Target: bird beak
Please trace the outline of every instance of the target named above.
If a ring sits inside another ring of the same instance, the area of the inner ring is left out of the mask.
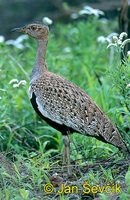
[[[24,34],[25,30],[24,27],[20,27],[22,28],[16,28],[12,29],[12,32],[16,32],[14,31],[19,32],[23,32]]]

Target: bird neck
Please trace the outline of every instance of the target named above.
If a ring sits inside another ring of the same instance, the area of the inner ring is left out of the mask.
[[[38,47],[36,57],[36,65],[43,68],[45,67],[45,62],[46,50],[48,41],[46,40],[38,40]]]
[[[32,76],[31,78],[35,77],[42,74],[43,73],[45,73],[43,72],[47,70],[46,60],[45,62],[46,50],[48,41],[46,40],[47,41],[43,40],[38,40],[38,46],[37,50],[35,63],[34,67],[32,71]]]

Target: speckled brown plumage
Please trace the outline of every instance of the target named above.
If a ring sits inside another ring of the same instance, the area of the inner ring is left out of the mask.
[[[43,106],[49,117],[45,116],[58,124],[67,126],[63,129],[60,127],[58,130],[65,134],[68,132],[72,133],[73,131],[86,135],[93,136],[105,142],[107,142],[125,150],[126,150],[126,147],[121,136],[120,135],[117,129],[106,116],[98,107],[92,99],[82,90],[74,84],[52,73],[45,71],[39,78],[32,82],[31,87],[32,92],[34,93],[36,97],[38,102]],[[57,128],[56,126],[53,128]]]
[[[125,151],[128,150],[118,130],[96,104],[84,91],[74,84],[55,74],[48,71],[47,66],[45,60],[45,56],[48,38],[48,27],[40,24],[30,24],[22,28],[19,28],[18,31],[26,33],[36,39],[38,43],[38,47],[35,64],[32,73],[30,84],[30,99],[33,106],[35,110],[45,121],[58,130],[64,135],[68,135],[70,133],[77,132],[81,134],[91,136],[103,141],[111,144]],[[68,146],[68,142],[66,139],[65,145]]]

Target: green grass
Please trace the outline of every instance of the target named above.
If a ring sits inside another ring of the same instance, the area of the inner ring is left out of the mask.
[[[0,78],[1,76],[0,86],[0,151],[4,152],[13,163],[13,167],[14,171],[12,172],[10,164],[2,162],[0,170],[0,200],[18,200],[25,199],[33,200],[44,199],[43,183],[48,181],[50,170],[57,162],[57,159],[53,164],[51,157],[62,152],[63,148],[62,135],[58,132],[50,127],[37,116],[32,108],[28,98],[29,76],[31,72],[35,57],[36,45],[33,39],[28,39],[23,42],[24,49],[19,49],[13,46],[6,45],[5,43],[0,43]],[[87,22],[81,21],[64,25],[58,24],[51,28],[49,39],[47,54],[47,63],[50,71],[54,72],[77,84],[87,92],[118,127],[128,144],[129,137],[127,129],[130,123],[130,115],[127,107],[129,94],[128,90],[125,85],[129,83],[129,62],[126,67],[120,68],[119,62],[119,58],[113,61],[113,68],[109,66],[109,60],[110,50],[106,48],[108,44],[102,44],[97,42],[97,37],[101,35],[107,35],[114,31],[112,23],[102,24],[99,20],[91,20]],[[71,159],[76,160],[81,159],[77,164],[82,164],[87,157],[88,163],[92,163],[96,160],[106,159],[112,154],[116,153],[117,149],[111,145],[105,144],[93,138],[89,138],[78,134],[74,134],[70,137],[73,142],[71,145]],[[110,181],[114,179],[110,168],[107,170],[102,168],[97,172],[89,170],[86,178],[95,183],[100,182],[100,171],[102,171],[102,176]],[[14,88],[13,84],[9,84],[11,79],[26,80],[28,84]],[[115,158],[117,161],[124,156],[120,153]],[[127,194],[122,192],[122,199],[127,199]],[[74,149],[80,145],[83,147],[78,150]],[[60,199],[69,199],[69,197],[60,197]],[[102,200],[108,198],[102,196]]]

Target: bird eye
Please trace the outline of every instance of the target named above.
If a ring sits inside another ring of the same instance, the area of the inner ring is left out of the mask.
[[[36,28],[33,26],[30,28],[34,31]]]

